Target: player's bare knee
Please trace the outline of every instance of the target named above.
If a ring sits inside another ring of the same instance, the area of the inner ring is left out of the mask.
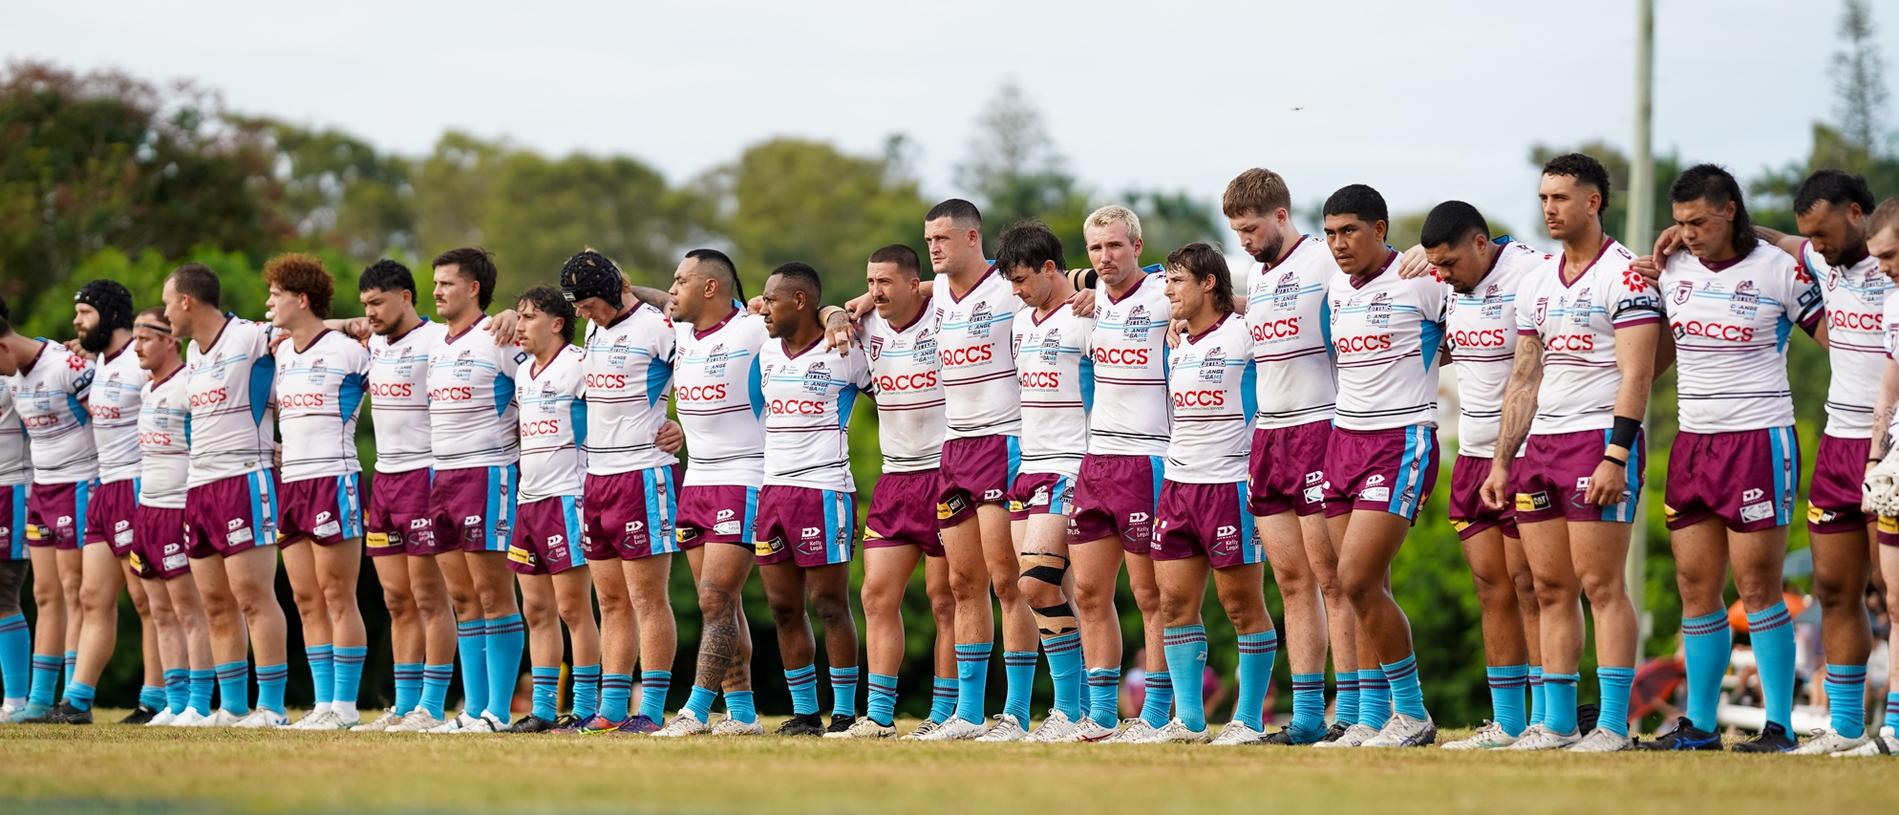
[[[813,610],[828,629],[847,624],[852,621],[847,592],[842,591],[830,592],[815,592],[810,604]]]
[[[989,590],[987,575],[969,575],[952,572],[949,579],[951,594],[957,603],[987,602]]]

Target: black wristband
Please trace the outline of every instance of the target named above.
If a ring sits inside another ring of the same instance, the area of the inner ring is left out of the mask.
[[[1615,464],[1622,467],[1627,467],[1628,463],[1626,460],[1618,459],[1612,456],[1606,454],[1602,457],[1602,461]]]
[[[1620,446],[1632,452],[1635,448],[1637,438],[1641,430],[1641,424],[1640,420],[1615,415],[1613,427],[1608,444],[1614,446]]]

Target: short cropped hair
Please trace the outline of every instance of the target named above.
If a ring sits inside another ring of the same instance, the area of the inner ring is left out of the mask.
[[[1269,215],[1279,209],[1291,209],[1291,201],[1289,189],[1283,177],[1273,171],[1262,168],[1250,168],[1230,181],[1223,195],[1222,208],[1226,218],[1236,218],[1251,215]]]
[[[1060,240],[1047,225],[1038,220],[1026,219],[1012,225],[1001,234],[994,266],[1005,275],[1020,266],[1026,266],[1038,273],[1046,262],[1053,261],[1058,271],[1067,270]]]
[[[1451,200],[1439,204],[1428,213],[1421,228],[1419,244],[1428,249],[1449,245],[1467,238],[1473,231],[1488,235],[1489,227],[1480,212],[1471,204],[1458,200]]]
[[[493,292],[498,276],[492,253],[480,247],[463,247],[446,251],[436,257],[431,264],[432,268],[454,265],[463,278],[478,284],[478,306],[484,312],[491,306],[494,296]]]
[[[974,204],[964,199],[953,198],[942,201],[931,208],[926,215],[925,222],[934,221],[945,217],[950,218],[955,225],[961,228],[979,229],[983,223],[980,212]]]
[[[1127,237],[1135,242],[1141,240],[1142,235],[1140,219],[1132,210],[1119,205],[1107,205],[1097,209],[1087,217],[1083,226],[1101,229],[1118,223],[1124,226]]]
[[[879,248],[868,257],[868,263],[894,263],[900,272],[912,277],[920,276],[920,257],[912,247],[901,243],[894,243]]]
[[[217,275],[207,266],[197,263],[187,263],[174,269],[168,277],[177,293],[188,296],[201,303],[215,309],[220,307],[221,286]]]

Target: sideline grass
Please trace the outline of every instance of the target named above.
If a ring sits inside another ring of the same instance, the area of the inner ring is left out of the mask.
[[[0,727],[0,812],[443,812],[788,812],[863,813],[1048,811],[1052,795],[1056,812],[1352,812],[1521,811],[1549,812],[1762,811],[1799,806],[1806,811],[1890,811],[1899,762],[1722,754],[1668,755],[1456,754],[1434,749],[1393,752],[1179,746],[863,743],[778,738],[665,740],[609,736],[444,736],[155,729],[96,725],[89,727]]]

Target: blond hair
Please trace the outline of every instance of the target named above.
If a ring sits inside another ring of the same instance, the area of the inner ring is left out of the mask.
[[[1115,224],[1122,224],[1130,241],[1140,241],[1142,237],[1140,221],[1137,215],[1128,208],[1118,205],[1106,205],[1092,212],[1084,222],[1084,228],[1093,228],[1102,229]]]
[[[1870,237],[1877,234],[1886,229],[1899,229],[1899,197],[1886,199],[1877,206],[1868,219],[1866,235]]]

